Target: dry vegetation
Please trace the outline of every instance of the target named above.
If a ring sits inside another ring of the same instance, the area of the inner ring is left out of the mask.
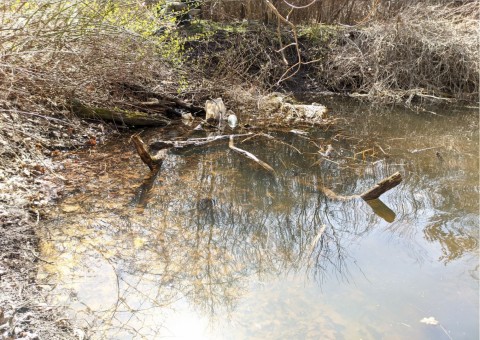
[[[391,102],[410,102],[416,97],[473,100],[478,99],[479,83],[479,61],[478,36],[479,2],[472,2],[456,7],[451,5],[443,6],[435,6],[417,5],[403,10],[391,20],[374,22],[361,29],[347,29],[341,44],[334,46],[325,61],[316,65],[316,73],[326,87],[334,91],[358,92],[367,96],[371,99],[378,99]]]
[[[353,95],[377,102],[410,104],[414,101],[426,99],[451,101],[456,100],[474,101],[478,100],[480,61],[478,38],[479,2],[466,2],[435,5],[420,4],[402,8],[399,12],[387,11],[382,12],[381,7],[375,8],[372,15],[366,15],[361,23],[353,26],[347,25],[334,26],[321,24],[297,26],[295,32],[286,20],[280,22],[280,30],[257,23],[229,25],[230,32],[219,31],[213,36],[216,43],[207,42],[199,49],[205,65],[214,78],[231,79],[254,82],[262,87],[272,87],[278,85],[282,88],[299,92],[306,91],[328,91]],[[287,18],[288,11],[279,11],[283,18]]]
[[[373,19],[378,18],[383,19],[395,16],[398,12],[413,5],[419,4],[419,0],[324,0],[320,1],[310,0],[293,0],[289,1],[279,0],[269,0],[278,9],[280,13],[288,14],[289,20],[296,24],[307,24],[314,23],[355,25]],[[205,0],[203,7],[203,17],[210,20],[229,22],[233,20],[259,20],[266,23],[277,24],[277,17],[269,10],[265,1],[251,0]],[[451,0],[429,0],[427,4],[446,4],[451,2]]]

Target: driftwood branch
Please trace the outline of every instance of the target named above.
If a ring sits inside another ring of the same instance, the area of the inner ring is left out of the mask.
[[[155,149],[159,150],[154,154],[150,153],[148,147],[138,135],[135,135],[131,138],[141,159],[149,168],[153,172],[158,171],[161,166],[167,151],[172,148],[180,149],[192,146],[202,146],[213,142],[230,138],[234,136],[250,136],[251,132],[250,134],[226,135],[202,138],[192,138],[185,141],[157,141],[151,144],[150,145],[150,149]]]
[[[228,135],[215,136],[202,138],[191,138],[187,140],[183,141],[166,141],[162,140],[160,141],[156,141],[150,144],[150,148],[160,150],[158,149],[171,148],[180,149],[188,147],[195,147],[204,145],[221,140],[228,139],[233,136],[237,137],[252,136],[251,132],[246,134]]]
[[[402,180],[401,173],[397,172],[392,175],[386,178],[379,182],[373,187],[359,196],[366,201],[377,199],[381,195],[387,191],[397,186]]]
[[[359,198],[361,198],[367,202],[379,198],[382,194],[391,189],[397,186],[402,180],[401,173],[397,172],[392,175],[384,179],[376,184],[376,185],[365,192],[359,195],[354,195],[346,196],[340,195],[336,193],[330,189],[323,186],[318,187],[322,193],[330,199],[344,201]]]
[[[155,155],[157,156],[152,156],[149,152],[147,147],[143,141],[138,135],[133,135],[132,140],[135,146],[136,150],[139,155],[141,159],[149,168],[153,172],[157,172],[161,166],[163,162],[165,156],[165,152]]]
[[[231,135],[229,141],[229,148],[238,153],[254,161],[265,169],[275,174],[275,170],[269,165],[251,153],[247,151],[234,146],[233,137],[235,136]]]

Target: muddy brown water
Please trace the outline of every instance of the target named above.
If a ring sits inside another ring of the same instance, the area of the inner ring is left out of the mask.
[[[236,145],[255,154],[276,169],[275,176],[230,150],[226,144],[169,154],[156,181],[143,182],[148,172],[125,138],[97,150],[94,158],[88,152],[71,155],[65,167],[84,181],[84,186],[63,200],[42,229],[41,258],[52,263],[44,263],[38,277],[50,289],[51,303],[65,305],[84,331],[95,339],[354,339],[479,339],[479,263],[478,250],[479,228],[479,189],[478,116],[475,109],[437,108],[419,114],[405,109],[373,109],[350,103],[332,102],[333,114],[346,118],[341,129],[304,128],[308,137],[272,128],[267,131],[283,143],[262,138],[253,138]],[[317,186],[323,185],[342,195],[360,194],[379,180],[399,170],[405,178],[401,185],[383,195],[376,210],[361,200],[335,201],[323,195]],[[319,147],[325,148],[330,143],[337,152],[328,160],[318,154]],[[150,136],[166,134],[158,130],[149,132]]]

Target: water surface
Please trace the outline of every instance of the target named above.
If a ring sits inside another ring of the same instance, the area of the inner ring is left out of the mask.
[[[474,110],[450,108],[432,108],[432,112],[418,113],[403,109],[374,109],[354,103],[331,102],[332,115],[347,118],[328,129],[304,126],[307,137],[274,127],[264,130],[277,140],[260,137],[236,140],[237,146],[252,152],[276,169],[274,175],[228,149],[227,143],[169,154],[158,177],[153,181],[144,180],[149,173],[125,138],[95,152],[73,154],[66,163],[66,173],[81,176],[85,185],[63,201],[43,229],[42,258],[53,263],[44,265],[39,278],[52,285],[52,301],[65,304],[92,338],[139,339],[353,339],[477,339],[479,335],[478,259],[479,197],[478,117]],[[323,194],[321,188],[326,187],[341,195],[359,194],[398,170],[404,179],[401,185],[381,196],[382,209],[376,211],[361,199],[334,200]],[[149,137],[172,138],[175,133],[159,130],[148,132]],[[320,155],[331,144],[336,151],[329,159]]]

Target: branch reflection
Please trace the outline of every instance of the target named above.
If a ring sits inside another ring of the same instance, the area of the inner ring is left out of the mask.
[[[452,218],[452,206],[461,198],[458,190],[445,190],[443,179],[435,191],[427,190],[437,180],[428,174],[431,160],[427,159],[414,166],[408,159],[395,159],[352,166],[349,161],[332,163],[319,161],[316,146],[299,138],[288,141],[304,152],[300,157],[290,146],[252,139],[243,144],[242,148],[256,151],[257,155],[275,168],[279,176],[273,176],[222,147],[195,151],[185,155],[169,155],[157,179],[148,181],[138,191],[135,186],[125,194],[109,200],[115,190],[125,190],[125,168],[112,169],[111,175],[103,185],[109,187],[108,194],[96,191],[67,199],[63,204],[79,204],[82,208],[73,215],[60,214],[47,226],[49,240],[43,244],[42,256],[56,265],[45,264],[43,271],[44,280],[62,282],[67,293],[63,302],[69,304],[86,322],[90,330],[101,337],[116,338],[167,336],[185,330],[185,319],[190,324],[188,331],[195,332],[211,320],[233,311],[250,284],[273,275],[306,272],[320,282],[329,274],[348,278],[349,248],[354,241],[375,231],[386,231],[407,242],[420,262],[426,255],[416,236],[423,231],[427,240],[438,242],[444,251],[440,261],[448,263],[478,249],[478,241],[473,232],[474,220],[460,213]],[[319,185],[325,185],[347,195],[360,192],[398,169],[407,174],[408,182],[400,185],[396,195],[389,195],[385,205],[380,199],[365,203],[361,200],[333,201],[314,188]],[[450,167],[443,174],[447,179],[455,175]],[[131,197],[141,204],[141,208],[131,207]],[[428,225],[424,230],[417,226],[422,221]],[[140,175],[130,183],[139,183]],[[331,138],[325,133],[321,138]],[[444,208],[449,214],[440,213]]]

